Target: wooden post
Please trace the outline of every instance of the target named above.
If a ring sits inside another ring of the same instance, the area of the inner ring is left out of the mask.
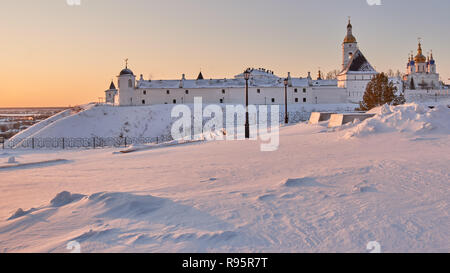
[[[65,139],[63,136],[62,141],[62,149],[65,149]]]
[[[34,138],[32,138],[32,149],[36,148],[35,147]]]

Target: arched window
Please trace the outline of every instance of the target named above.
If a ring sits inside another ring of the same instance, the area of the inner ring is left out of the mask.
[[[130,78],[128,81],[128,86],[129,88],[133,87],[132,82],[132,81]]]

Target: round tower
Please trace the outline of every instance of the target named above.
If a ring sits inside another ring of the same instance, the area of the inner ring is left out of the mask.
[[[121,71],[118,77],[119,99],[119,105],[123,106],[127,106],[134,105],[136,102],[133,101],[134,92],[135,88],[135,76],[133,72],[129,69],[128,70],[128,65],[126,64],[125,68]]]

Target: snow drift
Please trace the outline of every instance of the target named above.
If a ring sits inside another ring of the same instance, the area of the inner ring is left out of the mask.
[[[395,132],[407,133],[417,135],[434,133],[443,134],[450,134],[450,108],[443,105],[439,105],[432,109],[416,103],[412,103],[399,106],[392,106],[386,105],[373,109],[367,113],[376,113],[375,117],[366,120],[360,123],[353,124],[351,128],[349,128],[344,136],[347,139],[354,137],[363,137],[371,134]]]

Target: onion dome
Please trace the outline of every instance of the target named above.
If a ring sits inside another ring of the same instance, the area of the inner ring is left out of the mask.
[[[426,63],[426,57],[423,55],[422,50],[421,43],[419,43],[418,48],[418,52],[416,56],[414,57],[414,61],[417,63]]]
[[[430,64],[433,65],[435,64],[435,61],[433,57],[433,53],[431,52],[430,60]]]
[[[120,76],[125,75],[134,75],[132,71],[130,69],[126,68],[124,69],[120,72]]]
[[[347,27],[347,35],[344,39],[344,43],[356,43],[356,38],[353,36],[352,31],[352,25],[350,19],[349,20]]]

